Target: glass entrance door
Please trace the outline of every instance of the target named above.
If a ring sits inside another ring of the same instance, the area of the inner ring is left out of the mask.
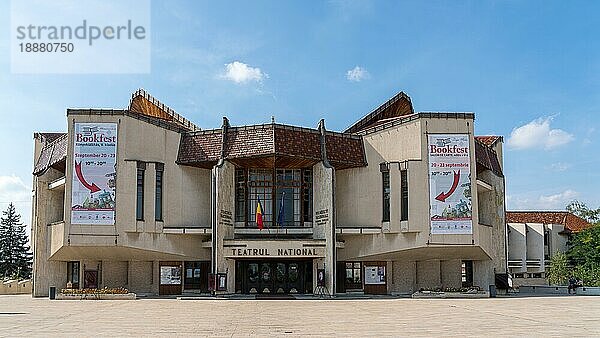
[[[238,292],[250,294],[284,294],[307,293],[312,292],[312,261],[290,261],[282,260],[280,261],[238,261],[236,265],[236,288]]]

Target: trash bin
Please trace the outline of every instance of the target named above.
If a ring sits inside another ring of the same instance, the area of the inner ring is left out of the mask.
[[[56,287],[54,286],[50,286],[49,289],[49,298],[50,300],[54,300],[56,296]]]
[[[496,290],[496,286],[492,284],[493,285],[489,285],[489,290],[490,298],[495,298],[497,294]]]

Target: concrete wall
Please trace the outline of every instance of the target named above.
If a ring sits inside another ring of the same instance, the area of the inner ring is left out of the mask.
[[[336,183],[334,180],[335,172],[333,168],[325,165],[322,161],[313,166],[313,207],[313,239],[325,239],[326,247],[326,256],[323,261],[325,268],[325,272],[326,286],[331,295],[335,293],[335,288],[336,248],[336,237],[334,231],[334,226],[337,215],[337,211],[334,205],[334,191]],[[313,285],[316,285],[316,269],[313,275]]]
[[[461,273],[462,261],[460,260],[444,260],[440,262],[442,288],[458,288],[462,287],[462,277]]]
[[[430,260],[426,261],[416,261],[417,273],[416,271],[417,279],[417,284],[416,286],[417,290],[421,288],[430,289],[441,288],[442,284],[440,264],[440,260]]]
[[[412,261],[393,261],[392,263],[391,276],[388,275],[388,281],[390,281],[390,293],[413,293],[416,288],[416,262]]]
[[[128,272],[129,267],[127,261],[102,261],[102,282],[103,286],[110,288],[128,288]]]
[[[212,243],[213,247],[213,255],[215,255],[214,262],[213,273],[228,273],[227,287],[227,291],[221,293],[231,293],[235,292],[235,261],[224,257],[224,249],[223,245],[225,240],[234,238],[234,228],[233,217],[235,209],[235,166],[225,160],[221,165],[216,166],[213,170],[213,174],[215,178],[215,191],[213,191],[215,198],[214,218]]]
[[[128,288],[130,291],[138,294],[151,293],[153,292],[153,285],[158,283],[154,283],[153,268],[153,262],[149,261],[129,261],[128,265],[129,269],[128,275],[129,279],[128,284]]]

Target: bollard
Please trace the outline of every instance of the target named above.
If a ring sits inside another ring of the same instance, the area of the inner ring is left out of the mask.
[[[50,300],[54,300],[56,295],[56,287],[54,286],[50,286],[49,289],[49,298]]]

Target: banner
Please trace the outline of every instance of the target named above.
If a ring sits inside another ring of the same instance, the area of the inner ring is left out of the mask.
[[[116,158],[117,140],[117,123],[74,123],[74,160],[72,177],[71,224],[91,224],[114,225],[115,219]]]
[[[472,215],[471,192],[469,134],[431,134],[428,139],[429,176],[430,192],[430,212],[431,234],[472,234]]]

